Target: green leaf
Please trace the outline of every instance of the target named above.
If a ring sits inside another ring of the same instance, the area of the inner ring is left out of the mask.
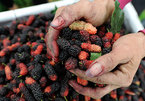
[[[122,25],[124,21],[124,14],[120,7],[119,8],[120,2],[119,4],[118,0],[116,0],[115,3],[115,9],[111,17],[111,28],[112,29],[108,30],[114,34],[120,32]]]
[[[17,6],[21,8],[31,6],[33,5],[33,0],[14,0],[14,2]]]
[[[22,0],[14,0],[14,2],[17,6],[21,8],[24,7],[25,7],[25,2]]]
[[[32,6],[33,5],[33,1],[31,0],[24,0],[26,8],[28,6]]]
[[[59,7],[55,6],[55,9],[50,12],[53,14],[55,14],[58,8]]]
[[[98,58],[103,54],[99,53],[91,53],[90,60],[94,60]]]
[[[0,2],[0,12],[8,10],[8,8]]]
[[[143,10],[139,17],[141,21],[145,19],[145,10]]]

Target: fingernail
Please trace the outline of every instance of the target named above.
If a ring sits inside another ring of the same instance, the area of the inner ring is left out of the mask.
[[[101,64],[97,63],[96,62],[93,66],[86,71],[86,76],[91,77],[97,76],[97,75],[101,73],[103,69],[102,68]]]
[[[54,27],[58,27],[62,25],[64,23],[64,19],[60,16],[58,17],[53,21],[51,22],[50,26]]]

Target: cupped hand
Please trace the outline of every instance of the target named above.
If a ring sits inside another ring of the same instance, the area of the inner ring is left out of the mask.
[[[78,20],[82,18],[83,18],[88,22],[92,23],[95,26],[99,26],[109,19],[113,11],[114,7],[114,0],[92,0],[94,1],[86,0],[80,0],[79,2],[72,5],[61,7],[56,11],[56,14],[50,26],[47,34],[45,38],[46,38],[47,50],[48,54],[54,58],[57,58],[59,54],[58,46],[57,45],[56,41],[58,37],[59,33],[61,29],[70,25],[73,21]]]
[[[145,37],[143,33],[139,32],[139,33],[130,34],[123,36],[114,43],[113,47],[111,52],[107,54],[100,57],[93,62],[91,66],[86,72],[78,69],[70,70],[71,72],[80,77],[89,81],[100,84],[106,84],[108,85],[104,88],[98,88],[94,89],[86,87],[83,87],[74,81],[69,81],[69,84],[79,93],[83,95],[88,96],[93,98],[98,99],[102,97],[113,90],[122,87],[128,87],[132,82],[134,76],[138,68],[142,58],[145,56]]]

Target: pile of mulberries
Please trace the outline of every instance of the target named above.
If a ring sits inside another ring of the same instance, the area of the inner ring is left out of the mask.
[[[103,25],[99,27],[94,27],[90,24],[83,21],[77,21],[70,25],[69,27],[62,29],[59,37],[57,41],[59,48],[59,54],[58,61],[53,61],[49,55],[47,54],[46,45],[44,38],[48,30],[49,25],[55,15],[49,14],[40,14],[38,15],[33,15],[26,19],[21,20],[13,21],[10,27],[4,26],[0,26],[0,101],[109,101],[117,101],[115,100],[124,101],[145,101],[145,82],[144,75],[145,67],[145,63],[143,60],[139,68],[132,84],[129,88],[120,88],[103,97],[102,99],[96,100],[89,97],[78,94],[70,85],[69,87],[68,81],[72,79],[77,81],[81,85],[85,87],[88,86],[93,88],[96,87],[103,87],[106,85],[95,84],[81,78],[77,77],[73,74],[67,71],[74,68],[78,68],[82,70],[86,70],[93,61],[100,56],[109,53],[111,50],[112,45],[122,34],[119,33],[113,34],[111,32],[107,32],[108,25]]]
[[[112,50],[112,46],[115,41],[120,38],[122,34],[118,33],[114,34],[111,32],[107,32],[107,25],[103,25],[97,28],[96,28],[92,25],[83,21],[75,21],[68,27],[61,30],[59,37],[57,40],[57,43],[59,47],[60,52],[58,61],[61,62],[65,63],[64,64],[65,69],[69,70],[71,69],[78,68],[84,70],[86,70],[92,62],[100,56],[108,53]]]
[[[99,57],[110,52],[115,41],[117,41],[120,37],[124,35],[123,30],[122,29],[120,33],[117,33],[113,34],[112,32],[108,32],[107,29],[110,27],[106,24],[96,28],[92,25],[83,21],[75,21],[68,27],[61,30],[59,37],[57,40],[57,43],[59,47],[60,52],[59,56],[58,61],[63,63],[63,67],[67,70],[78,68],[82,70],[87,70],[92,62]],[[144,87],[140,87],[143,85],[145,86],[145,82],[144,75],[145,66],[144,65],[140,65],[140,67],[135,76],[132,85],[128,88],[120,88],[111,92],[111,93],[98,100],[94,100],[89,97],[85,96],[83,98],[79,96],[80,98],[86,101],[117,101],[115,100],[124,101],[136,101],[141,100],[141,101],[145,100],[144,94],[145,90]],[[93,87],[91,88],[100,87],[105,87],[105,85],[99,84],[95,84],[83,79],[82,78],[73,76],[72,79],[76,80],[79,85],[86,87]],[[144,63],[143,60],[142,63]],[[138,90],[140,89],[141,91]],[[139,75],[140,73],[140,77]]]

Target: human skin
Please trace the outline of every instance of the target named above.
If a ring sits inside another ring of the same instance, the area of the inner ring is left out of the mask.
[[[70,25],[73,21],[78,20],[81,18],[83,18],[88,22],[92,23],[95,26],[99,26],[101,25],[109,19],[112,13],[115,6],[114,4],[114,0],[95,0],[91,2],[88,0],[81,0],[77,3],[72,5],[62,7],[57,10],[53,21],[52,22],[50,28],[49,26],[49,31],[46,36],[47,50],[48,54],[54,58],[57,58],[59,54],[58,45],[57,47],[56,41],[58,37],[59,33],[61,29]]]
[[[137,70],[141,60],[145,55],[145,37],[143,33],[141,32],[137,32],[139,33],[131,33],[127,35],[125,35],[116,41],[114,44],[111,52],[96,59],[87,71],[83,71],[78,69],[75,69],[69,71],[80,77],[89,81],[96,83],[102,84],[106,84],[108,85],[104,88],[98,88],[94,89],[80,86],[76,81],[70,80],[69,83],[77,92],[83,95],[93,97],[91,98],[98,99],[102,97],[111,91],[118,88],[123,87],[128,87],[132,82],[134,76]],[[81,18],[83,18],[88,22],[92,23],[95,26],[99,26],[108,21],[114,9],[114,0],[95,0],[91,2],[88,0],[79,0],[81,1],[77,3],[72,5],[62,7],[57,10],[54,20],[52,22],[50,28],[49,26],[49,31],[46,36],[47,50],[49,55],[56,61],[59,54],[59,52],[58,47],[56,43],[57,38],[61,29],[70,25],[73,21],[78,20]],[[112,72],[112,70],[117,66],[118,66],[116,70]]]
[[[94,89],[86,87],[83,87],[77,84],[76,81],[71,80],[69,83],[77,92],[83,95],[89,96],[95,99],[98,99],[102,97],[113,90],[122,87],[129,87],[132,82],[134,76],[139,66],[141,60],[145,55],[145,49],[144,51],[145,45],[144,46],[145,41],[145,37],[143,33],[139,32],[140,33],[133,33],[126,35],[125,35],[120,38],[114,43],[112,51],[108,54],[104,55],[97,59],[95,61],[91,67],[86,72],[78,69],[71,70],[69,71],[75,74],[75,75],[92,82],[100,84],[106,84],[108,85],[104,88],[98,88]],[[112,70],[118,65],[119,65],[116,70],[112,72]]]

